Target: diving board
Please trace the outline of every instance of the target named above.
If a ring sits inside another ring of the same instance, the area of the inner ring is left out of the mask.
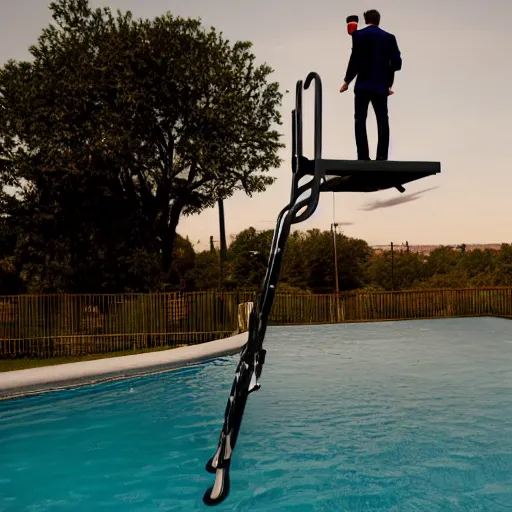
[[[403,185],[441,172],[441,166],[439,162],[421,161],[377,161],[321,159],[317,161],[302,157],[300,163],[301,177],[310,174],[315,175],[315,166],[319,166],[323,177],[320,187],[320,192],[372,192],[396,187],[400,192],[404,191]]]
[[[251,313],[247,341],[242,350],[225,411],[224,420],[215,454],[206,464],[206,470],[215,475],[214,485],[204,493],[203,500],[206,505],[215,505],[221,502],[228,496],[230,489],[230,469],[233,451],[238,437],[247,400],[249,394],[260,389],[259,379],[265,359],[266,352],[263,348],[263,342],[282,264],[285,247],[292,226],[310,218],[317,208],[321,192],[371,192],[393,188],[403,192],[405,184],[441,173],[440,162],[376,161],[361,161],[322,159],[322,84],[318,73],[309,73],[304,84],[300,79],[296,86],[296,103],[292,115],[292,181],[290,202],[278,215],[273,237],[267,270],[260,295]],[[307,88],[315,81],[315,100],[314,159],[309,159],[303,156],[302,130],[302,90]],[[300,179],[311,176],[307,183],[299,184]],[[299,198],[309,190],[309,196],[304,199]]]

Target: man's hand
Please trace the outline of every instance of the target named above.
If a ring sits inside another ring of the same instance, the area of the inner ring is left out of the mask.
[[[394,94],[394,92],[390,87],[388,93],[389,96]]]
[[[348,90],[348,85],[345,81],[340,88],[340,93],[342,93]]]

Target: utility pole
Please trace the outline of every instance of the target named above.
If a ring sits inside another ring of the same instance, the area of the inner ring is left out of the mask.
[[[338,271],[337,248],[336,240],[337,236],[336,229],[338,225],[338,223],[332,223],[331,225],[331,229],[333,236],[333,247],[334,263],[335,285],[335,291],[337,295],[339,292],[339,284]]]
[[[214,243],[214,236],[210,236],[210,252],[215,252]]]
[[[392,291],[394,291],[394,245],[392,241],[391,243],[391,283]]]
[[[225,228],[225,220],[223,200],[219,198],[218,202],[219,212],[220,238],[220,286],[222,290],[224,283],[224,265],[226,258],[227,248]]]

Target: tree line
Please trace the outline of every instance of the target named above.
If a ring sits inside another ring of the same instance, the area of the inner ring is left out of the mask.
[[[427,255],[401,250],[376,251],[364,240],[348,237],[342,234],[313,229],[306,231],[294,231],[288,240],[278,287],[281,292],[333,293],[336,289],[335,276],[335,260],[337,265],[339,292],[358,290],[377,291],[504,286],[512,286],[512,244],[503,244],[500,250],[480,249],[466,251],[464,245],[457,247],[439,247]],[[155,287],[136,288],[129,285],[129,281],[123,286],[111,286],[111,292],[142,292],[162,290],[187,291],[216,290],[259,290],[265,275],[274,230],[258,231],[251,226],[236,235],[228,249],[225,262],[221,263],[220,252],[217,248],[197,252],[188,238],[177,235],[172,261],[170,277],[164,288],[158,286],[159,272],[147,276],[148,283],[153,276]],[[39,281],[32,283],[16,269],[15,255],[4,256],[0,261],[0,294],[14,294],[32,292],[42,285]],[[37,289],[38,292],[66,293],[71,290],[63,288]],[[78,293],[93,293],[97,291],[91,287],[86,287]],[[141,274],[151,270],[140,266],[136,271]],[[108,284],[109,273],[98,275]],[[60,283],[66,283],[66,274],[58,277]],[[119,276],[114,276],[116,285],[120,281]]]
[[[296,231],[291,234],[285,252],[279,287],[283,291],[308,291],[314,293],[332,293],[336,290],[335,275],[335,256],[338,276],[338,289],[343,292],[353,290],[382,291],[417,289],[463,288],[491,286],[512,286],[512,244],[502,244],[500,250],[478,249],[467,251],[464,244],[458,247],[441,246],[427,255],[406,250],[393,250],[376,251],[364,240],[348,237],[342,234],[314,229],[306,231]],[[224,286],[235,288],[258,289],[262,282],[265,274],[273,230],[257,231],[252,227],[238,234],[229,248],[225,282]],[[195,265],[188,274],[193,281],[193,285],[201,289],[214,288],[219,278],[219,263],[217,251],[206,251],[196,254]]]

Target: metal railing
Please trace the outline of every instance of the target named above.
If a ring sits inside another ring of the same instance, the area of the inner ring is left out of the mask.
[[[256,292],[194,292],[186,293],[124,294],[110,295],[36,295],[0,296],[0,357],[41,357],[74,356],[196,344],[226,337],[238,331],[240,303],[255,301]],[[270,325],[316,324],[343,322],[358,322],[479,316],[491,316],[512,317],[512,288],[479,288],[471,289],[431,290],[392,292],[354,292],[338,294],[277,294],[270,317]]]
[[[237,329],[237,311],[239,302],[244,302],[248,294],[200,292],[194,293],[119,294],[115,295],[25,295],[0,297],[0,357],[5,356],[23,355],[31,357],[46,357],[71,356],[203,343],[232,335]]]
[[[271,324],[278,325],[354,322],[446,318],[459,317],[489,316],[512,317],[512,288],[508,287],[488,288],[433,290],[418,290],[391,292],[362,292],[342,293],[337,296],[333,294],[315,295],[277,295],[271,318]]]

